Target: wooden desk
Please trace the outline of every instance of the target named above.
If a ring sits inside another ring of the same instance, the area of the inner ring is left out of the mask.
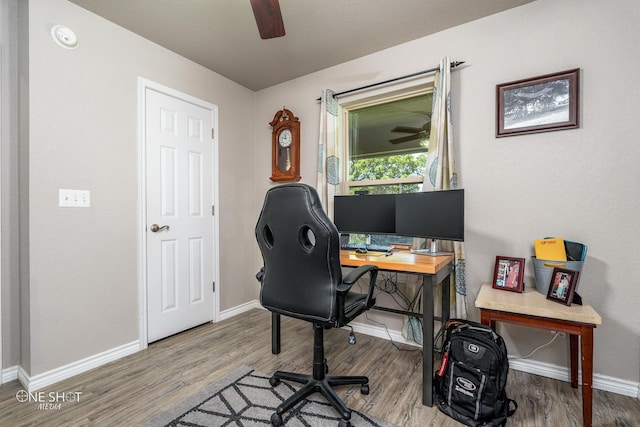
[[[449,279],[452,269],[453,255],[435,257],[412,254],[408,251],[393,252],[390,256],[358,254],[352,251],[343,250],[340,257],[341,265],[345,267],[357,267],[363,265],[376,265],[380,270],[423,275],[423,293],[425,302],[422,315],[415,313],[383,307],[374,306],[375,309],[422,318],[423,332],[423,389],[422,404],[429,406],[433,405],[434,341],[434,302],[426,303],[432,294],[431,289],[439,284],[449,284]],[[272,354],[280,354],[280,315],[272,312]],[[440,319],[443,325],[448,319],[450,310],[450,286],[442,286],[441,311],[442,315]]]
[[[493,289],[490,284],[486,283],[482,285],[474,306],[480,309],[481,322],[495,330],[497,321],[531,327],[568,333],[570,338],[570,379],[572,388],[578,388],[578,341],[580,337],[582,366],[583,426],[588,427],[592,426],[592,390],[593,368],[593,331],[596,326],[602,323],[602,319],[594,309],[583,301],[583,305],[573,305],[569,307],[546,299],[546,296],[531,288],[526,288],[524,293],[517,293]]]

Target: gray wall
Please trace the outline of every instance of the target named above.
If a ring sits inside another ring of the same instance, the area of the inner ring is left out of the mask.
[[[640,3],[630,0],[616,2],[616,8],[596,0],[541,0],[420,39],[260,91],[256,115],[256,140],[267,140],[270,130],[263,124],[283,104],[301,118],[302,181],[315,186],[316,148],[319,122],[318,99],[322,87],[342,91],[436,66],[444,55],[467,63],[452,73],[454,137],[457,144],[457,164],[465,197],[468,304],[470,318],[480,318],[473,304],[481,283],[492,281],[495,255],[526,257],[525,285],[534,286],[531,258],[534,239],[553,235],[587,243],[590,249],[581,277],[580,292],[602,316],[604,324],[595,331],[594,372],[637,384],[640,379],[640,265],[635,247],[640,238],[637,220],[640,209],[640,148],[637,129],[639,82],[636,75],[640,60]],[[581,125],[579,129],[495,139],[495,84],[581,67]],[[511,326],[499,326],[512,355],[524,355],[551,338],[550,333]],[[257,200],[269,187],[269,146],[256,144]],[[566,338],[535,354],[532,361],[568,367]],[[423,78],[405,84],[419,84]],[[349,102],[355,95],[340,100]]]
[[[28,199],[21,218],[27,226],[28,237],[22,240],[23,259],[30,264],[20,284],[22,314],[8,309],[3,321],[4,367],[20,365],[32,376],[138,340],[138,197],[137,80],[140,76],[210,102],[219,107],[220,207],[221,235],[220,274],[221,310],[237,306],[254,297],[254,288],[238,284],[256,282],[251,272],[241,268],[243,248],[247,244],[254,219],[248,217],[252,212],[253,171],[243,166],[252,159],[253,129],[245,124],[253,109],[255,93],[63,0],[29,2],[29,50],[20,50],[22,57],[28,59],[28,96],[23,104],[28,108],[29,122],[25,135],[25,178],[21,184],[28,185]],[[57,205],[59,187],[91,190],[91,209],[60,209]],[[55,44],[49,33],[52,26],[61,23],[72,28],[80,38],[80,48],[66,51]],[[3,308],[14,303],[18,294],[17,283],[3,278]]]

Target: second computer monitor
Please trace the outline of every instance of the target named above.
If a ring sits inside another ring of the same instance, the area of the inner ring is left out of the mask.
[[[463,241],[464,237],[464,189],[434,191],[400,194],[396,195],[396,234],[400,235],[433,239]]]

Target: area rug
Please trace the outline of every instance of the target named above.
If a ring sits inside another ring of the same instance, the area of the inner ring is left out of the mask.
[[[174,426],[239,427],[270,426],[270,418],[276,407],[297,389],[283,380],[278,386],[274,387],[269,384],[269,376],[243,366],[239,368],[146,423],[143,427]],[[284,427],[314,427],[337,426],[340,419],[335,411],[322,395],[315,393],[283,415]],[[356,411],[352,411],[351,423],[355,427],[395,427],[390,424],[376,419]]]

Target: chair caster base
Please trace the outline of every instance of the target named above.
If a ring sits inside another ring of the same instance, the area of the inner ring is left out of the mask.
[[[345,419],[339,421],[338,427],[352,427],[352,425],[349,420],[343,420]]]
[[[272,387],[276,387],[277,386],[281,383],[281,380],[275,377],[271,377],[269,380],[269,382]]]
[[[281,426],[283,425],[283,421],[281,416],[276,413],[273,413],[270,420],[272,426],[277,427]]]

